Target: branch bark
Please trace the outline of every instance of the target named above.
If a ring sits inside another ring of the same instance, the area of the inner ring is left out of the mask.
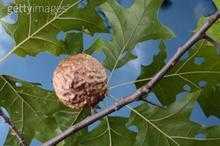
[[[11,129],[13,134],[15,135],[20,146],[27,146],[27,145],[21,133],[20,134],[18,130],[12,122],[0,107],[0,116],[4,119],[5,123],[6,123],[10,126],[10,130]]]
[[[100,119],[116,111],[117,111],[126,105],[135,101],[140,100],[142,96],[147,95],[155,85],[155,84],[163,78],[166,73],[170,71],[170,69],[174,67],[179,60],[184,54],[186,52],[197,42],[202,39],[203,39],[204,35],[207,31],[220,17],[220,11],[208,17],[208,19],[200,29],[200,30],[193,35],[182,47],[178,48],[178,50],[176,53],[164,67],[155,75],[153,77],[148,83],[140,88],[134,93],[130,96],[124,97],[110,107],[100,112],[86,118],[80,122],[70,127],[55,137],[44,143],[43,146],[50,146],[58,144],[60,142],[66,138],[70,136],[81,129],[86,127]]]

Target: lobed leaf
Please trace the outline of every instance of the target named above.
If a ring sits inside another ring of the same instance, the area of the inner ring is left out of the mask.
[[[117,117],[105,117],[101,122],[99,126],[88,134],[83,137],[81,142],[82,146],[125,146],[133,146],[135,139],[136,133],[128,130],[129,129],[125,126],[127,121],[127,118]]]
[[[220,135],[219,126],[213,127],[203,127],[190,121],[189,117],[193,108],[200,91],[192,93],[170,105],[166,110],[158,108],[154,108],[150,107],[146,104],[143,104],[138,107],[134,109],[137,113],[141,114],[141,116],[137,115],[134,111],[130,116],[129,125],[133,125],[138,127],[138,134],[137,134],[135,146],[156,146],[160,145],[167,146],[173,146],[177,145],[184,146],[191,146],[219,145],[220,141]],[[159,130],[155,129],[147,120],[149,120],[158,127]],[[203,134],[205,138],[197,138],[198,134]]]
[[[183,59],[177,64],[175,68],[170,71],[155,87],[153,90],[160,100],[164,105],[168,105],[176,100],[177,95],[182,92],[193,92],[197,90],[201,90],[201,94],[198,100],[207,115],[213,115],[220,116],[220,106],[219,108],[220,101],[218,97],[219,92],[220,74],[220,63],[219,61],[220,57],[217,53],[215,47],[211,46],[204,40],[202,40],[194,46],[194,48],[189,53],[189,57],[185,60]],[[144,80],[149,78],[155,73],[163,66],[165,65],[166,54],[164,46],[161,47],[163,48],[160,52],[155,58],[153,63],[149,66],[142,66],[142,72],[136,84],[138,88],[139,87],[147,82],[147,80]]]
[[[57,39],[58,32],[65,32],[73,30],[76,30],[93,34],[95,32],[105,32],[105,27],[101,17],[98,16],[96,12],[96,7],[106,1],[104,0],[94,1],[96,0],[88,1],[87,5],[83,7],[80,7],[81,0],[24,0],[15,0],[15,2],[10,6],[10,10],[16,11],[18,18],[17,22],[13,26],[5,22],[2,22],[10,34],[12,34],[15,40],[16,44],[9,53],[4,56],[1,61],[5,60],[8,56],[14,52],[20,56],[24,56],[29,55],[34,56],[41,52],[49,52],[55,55],[66,54],[75,51],[73,50],[69,51],[70,48],[67,47],[64,42]],[[79,47],[77,43],[76,46],[72,46],[71,49],[75,49],[75,47]],[[76,41],[80,41],[81,38],[77,37]],[[22,9],[16,9],[17,7]],[[31,9],[31,12],[27,11]]]
[[[131,51],[137,43],[152,39],[167,39],[171,38],[173,34],[164,26],[159,22],[158,17],[158,12],[163,0],[135,0],[133,4],[130,8],[125,8],[117,3],[117,1],[113,0],[109,0],[101,6],[101,8],[108,19],[110,24],[112,28],[112,33],[113,37],[111,41],[98,40],[92,45],[90,49],[98,51],[102,50],[106,56],[104,63],[107,68],[112,69],[119,67],[123,65],[129,61],[135,58]]]
[[[54,93],[43,89],[34,84],[11,77],[0,75],[0,105],[7,109],[13,122],[14,122],[17,128],[24,134],[25,138],[29,142],[34,138],[35,138],[41,141],[45,141],[50,137],[52,137],[61,132],[63,127],[61,123],[65,122],[65,120],[71,121],[75,121],[84,117],[79,111],[73,111],[64,107],[63,105],[59,103],[58,99]],[[14,136],[10,135],[8,141],[9,146],[10,144],[15,142]],[[60,113],[65,113],[65,119],[61,117],[59,122],[57,119],[57,115]]]

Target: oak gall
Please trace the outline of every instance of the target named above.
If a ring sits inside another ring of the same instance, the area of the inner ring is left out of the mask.
[[[78,54],[70,57],[62,61],[58,66],[54,72],[53,77],[53,84],[56,94],[61,102],[62,102],[67,106],[73,109],[79,109],[85,107],[94,107],[100,101],[104,98],[107,91],[107,75],[104,67],[94,58],[88,55],[84,54]]]

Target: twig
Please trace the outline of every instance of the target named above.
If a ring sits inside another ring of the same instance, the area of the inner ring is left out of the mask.
[[[14,133],[20,146],[27,146],[27,145],[21,133],[20,134],[18,130],[12,122],[0,107],[0,116],[4,119],[5,123],[6,123],[10,126],[10,130],[11,128],[13,135]]]
[[[181,47],[180,47],[176,53],[171,59],[147,84],[138,89],[136,92],[129,96],[125,97],[121,99],[110,107],[100,112],[86,118],[80,122],[70,127],[55,137],[44,143],[43,146],[50,146],[55,145],[63,140],[81,129],[86,127],[107,115],[119,110],[120,109],[126,105],[135,101],[139,99],[143,96],[148,94],[157,82],[160,81],[169,70],[175,66],[175,65],[184,54],[186,52],[197,42],[203,38],[203,36],[206,32],[220,17],[220,12],[216,12],[216,13],[209,17],[208,19],[198,32],[197,32]]]

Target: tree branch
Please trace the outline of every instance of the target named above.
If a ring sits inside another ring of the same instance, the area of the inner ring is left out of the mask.
[[[11,128],[13,135],[14,133],[20,146],[27,146],[27,145],[22,135],[22,134],[19,133],[18,128],[17,130],[15,126],[12,122],[0,107],[0,116],[4,119],[5,123],[6,123],[10,126],[10,130]]]
[[[156,83],[161,80],[164,76],[170,69],[174,67],[179,60],[184,54],[186,52],[197,42],[202,39],[207,30],[220,18],[220,12],[216,12],[215,14],[211,15],[205,23],[198,32],[197,32],[181,47],[180,47],[176,53],[171,59],[147,84],[138,89],[136,92],[129,96],[125,97],[124,97],[110,107],[100,112],[86,118],[80,122],[70,127],[55,137],[44,143],[43,146],[50,146],[55,145],[63,140],[81,129],[86,127],[100,119],[116,111],[117,111],[126,105],[133,102],[138,100],[143,96],[149,93]]]

